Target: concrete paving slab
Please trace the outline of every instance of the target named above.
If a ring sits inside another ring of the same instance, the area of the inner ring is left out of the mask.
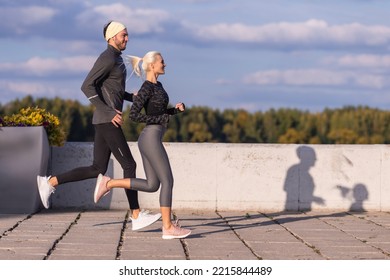
[[[390,260],[390,213],[384,212],[345,213],[323,212],[273,213],[249,212],[201,212],[181,211],[178,215],[182,226],[192,229],[193,233],[187,238],[179,240],[162,240],[161,235],[161,220],[140,231],[131,231],[131,222],[127,221],[129,211],[121,210],[103,210],[58,209],[54,210],[45,210],[35,214],[17,215],[0,215],[0,260],[116,260],[263,260],[319,260],[323,259],[336,260]]]

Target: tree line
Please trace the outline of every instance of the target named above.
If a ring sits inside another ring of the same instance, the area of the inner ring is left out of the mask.
[[[194,106],[187,109],[184,113],[171,117],[168,129],[164,137],[164,141],[171,142],[205,142],[228,143],[284,143],[307,144],[390,144],[390,111],[381,110],[364,106],[348,106],[337,109],[325,109],[321,112],[312,112],[290,108],[272,109],[251,113],[241,109],[234,110],[230,109],[221,110],[198,106]],[[32,106],[38,106],[57,116],[60,120],[67,136],[67,141],[93,141],[94,131],[92,123],[93,105],[84,105],[75,100],[38,98],[28,96],[22,99],[17,99],[6,104],[0,106],[0,116],[15,114],[22,108]],[[123,114],[125,121],[123,128],[124,133],[128,141],[136,141],[144,125],[132,121],[128,118],[131,104],[130,102],[124,109]]]

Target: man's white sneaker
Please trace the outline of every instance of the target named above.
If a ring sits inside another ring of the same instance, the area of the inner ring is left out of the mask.
[[[40,196],[43,206],[47,209],[49,208],[50,204],[49,198],[53,192],[54,194],[55,188],[51,186],[49,182],[50,176],[49,177],[43,176],[37,176],[37,183]]]
[[[138,219],[130,218],[132,222],[132,230],[136,231],[137,230],[141,229],[148,226],[152,224],[160,219],[161,215],[160,213],[155,214],[151,214],[150,212],[146,210],[142,210],[139,214]]]

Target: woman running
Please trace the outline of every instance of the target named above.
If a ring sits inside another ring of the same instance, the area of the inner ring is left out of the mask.
[[[148,192],[156,192],[159,188],[161,183],[160,199],[159,199],[163,225],[162,230],[162,239],[186,238],[192,231],[180,227],[177,221],[173,222],[171,220],[173,177],[169,160],[165,149],[162,143],[162,139],[167,127],[169,120],[169,116],[185,111],[185,104],[179,103],[173,108],[167,108],[169,102],[169,98],[161,83],[158,80],[159,75],[165,74],[165,63],[161,54],[155,51],[150,51],[142,58],[129,56],[134,72],[138,76],[143,76],[139,65],[142,60],[142,69],[146,78],[133,102],[130,112],[130,117],[133,121],[146,123],[145,127],[141,133],[138,140],[138,145],[141,155],[146,176],[146,180],[136,178],[112,179],[106,176],[99,174],[94,195],[95,204],[103,196],[107,194],[112,188],[122,188]],[[145,114],[140,112],[144,108]]]

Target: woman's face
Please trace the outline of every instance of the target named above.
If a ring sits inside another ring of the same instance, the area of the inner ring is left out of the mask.
[[[166,65],[162,56],[160,55],[156,55],[155,60],[151,65],[154,72],[156,74],[160,75],[165,74],[165,67]]]

